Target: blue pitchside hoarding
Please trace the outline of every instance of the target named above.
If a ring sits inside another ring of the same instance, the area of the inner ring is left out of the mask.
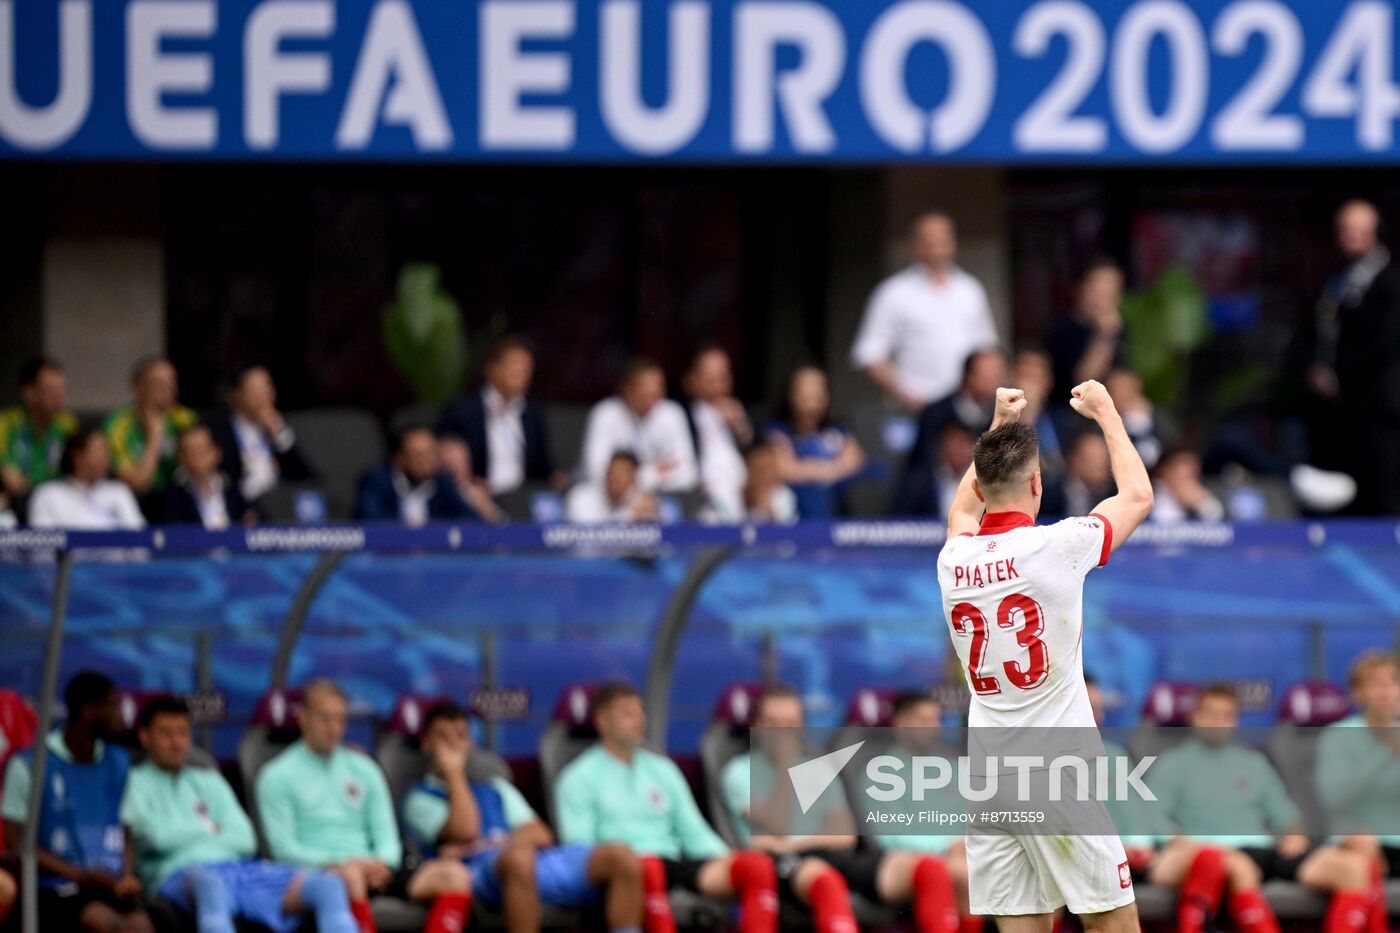
[[[631,162],[852,162],[926,160],[1026,163],[1385,163],[1394,160],[1400,103],[1395,61],[1396,14],[1390,0],[1095,0],[968,0],[135,0],[0,0],[0,157]]]

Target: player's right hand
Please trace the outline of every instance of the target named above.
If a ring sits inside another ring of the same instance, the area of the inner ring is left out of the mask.
[[[1106,414],[1116,410],[1106,387],[1096,380],[1088,380],[1075,387],[1071,392],[1070,406],[1084,417],[1097,421]]]
[[[1019,421],[1021,415],[1028,403],[1024,391],[1017,388],[997,388],[996,395],[994,423],[997,425]]]

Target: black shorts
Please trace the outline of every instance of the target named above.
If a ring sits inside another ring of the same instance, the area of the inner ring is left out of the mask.
[[[1300,865],[1311,854],[1311,850],[1306,851],[1300,855],[1292,857],[1284,857],[1273,848],[1245,847],[1240,849],[1261,869],[1264,881],[1276,879],[1295,882]]]
[[[885,854],[877,849],[811,849],[774,856],[781,894],[794,898],[796,893],[791,891],[791,883],[802,860],[808,858],[817,859],[831,866],[845,879],[850,889],[872,901],[879,902],[878,881],[879,869]]]
[[[118,913],[123,915],[144,909],[138,899],[119,900],[109,892],[91,888],[80,887],[76,884],[70,883],[55,887],[40,887],[38,908],[42,929],[79,930],[81,913],[91,904],[98,903],[107,905]]]
[[[1386,846],[1382,846],[1382,856],[1384,860],[1386,868],[1386,877],[1400,877],[1400,847]]]
[[[713,859],[693,859],[682,857],[675,859],[660,858],[665,870],[667,888],[679,888],[699,894],[698,877],[701,869]]]

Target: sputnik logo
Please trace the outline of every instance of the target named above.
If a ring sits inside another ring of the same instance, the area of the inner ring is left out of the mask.
[[[865,743],[861,741],[787,769],[801,812],[806,814]]]

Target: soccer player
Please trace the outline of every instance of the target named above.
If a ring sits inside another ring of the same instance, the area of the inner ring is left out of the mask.
[[[137,857],[137,872],[145,886],[196,918],[199,933],[233,933],[235,916],[251,920],[280,933],[291,933],[302,925],[304,911],[314,913],[320,933],[356,933],[358,927],[350,912],[342,879],[333,874],[253,859],[257,845],[253,826],[218,769],[187,766],[191,743],[190,714],[184,701],[174,697],[158,697],[146,703],[138,717],[138,737],[149,758],[131,770],[120,813]]]
[[[468,781],[466,769],[472,746],[466,712],[456,704],[442,703],[430,709],[423,721],[421,747],[431,763],[430,774],[407,793],[403,807],[405,828],[425,854],[460,859],[472,876],[472,895],[504,908],[507,930],[520,932],[540,929],[540,900],[562,906],[580,906],[597,902],[600,888],[607,887],[606,918],[610,930],[640,933],[643,894],[640,861],[627,847],[615,844],[555,846],[551,832],[512,784],[502,776],[484,782]]]
[[[376,931],[369,901],[371,892],[398,892],[415,901],[434,901],[424,933],[448,933],[464,927],[470,879],[460,861],[440,859],[401,871],[402,845],[387,782],[372,758],[343,746],[347,715],[347,697],[333,681],[319,678],[305,687],[299,721],[303,737],[263,767],[256,780],[256,800],[270,854],[275,860],[300,866],[329,869],[344,880],[352,912],[363,933]]]
[[[39,814],[37,862],[40,870],[40,910],[47,928],[102,933],[152,933],[153,927],[138,899],[143,887],[129,865],[119,811],[131,764],[126,751],[103,740],[122,729],[117,692],[112,681],[100,673],[85,671],[74,676],[65,687],[66,725],[46,738],[49,749]],[[7,845],[13,852],[20,849],[32,782],[32,750],[15,755],[9,763],[4,784],[3,812]]]
[[[641,697],[634,687],[621,683],[603,686],[594,697],[594,721],[601,740],[568,765],[559,778],[556,793],[560,838],[566,843],[621,842],[643,857],[643,871],[646,894],[644,923],[647,933],[675,933],[666,893],[673,886],[718,898],[738,898],[740,933],[775,933],[778,913],[775,869],[768,855],[751,851],[731,852],[704,819],[679,768],[670,759],[642,748],[647,724]]]
[[[1083,579],[1092,568],[1102,565],[1150,513],[1153,501],[1150,479],[1104,386],[1092,380],[1072,389],[1070,406],[1100,426],[1108,447],[1118,493],[1102,502],[1089,517],[1067,519],[1049,527],[1035,525],[1043,491],[1035,429],[1018,421],[1028,402],[1020,389],[999,389],[992,428],[977,441],[973,465],[959,484],[949,515],[948,538],[938,560],[938,577],[953,642],[971,688],[970,728],[1027,727],[1094,729],[1095,724],[1084,681],[1081,652]],[[1126,854],[1117,836],[1063,836],[1025,835],[993,829],[967,835],[970,908],[973,914],[994,916],[1001,933],[1049,933],[1055,910],[1062,905],[1079,915],[1087,930],[1105,933],[1137,931],[1138,923]]]
[[[1324,933],[1359,933],[1367,927],[1371,881],[1370,862],[1364,855],[1327,845],[1310,850],[1299,810],[1289,797],[1282,781],[1262,753],[1232,743],[1232,733],[1238,723],[1239,705],[1233,689],[1224,683],[1204,687],[1191,717],[1196,736],[1162,755],[1147,777],[1165,815],[1181,834],[1162,851],[1148,874],[1152,883],[1179,888],[1178,933],[1199,933],[1218,907],[1227,887],[1229,913],[1240,933],[1279,933],[1278,921],[1259,889],[1263,881],[1276,878],[1291,880],[1333,896],[1324,921]],[[1222,836],[1221,828],[1235,831]]]

